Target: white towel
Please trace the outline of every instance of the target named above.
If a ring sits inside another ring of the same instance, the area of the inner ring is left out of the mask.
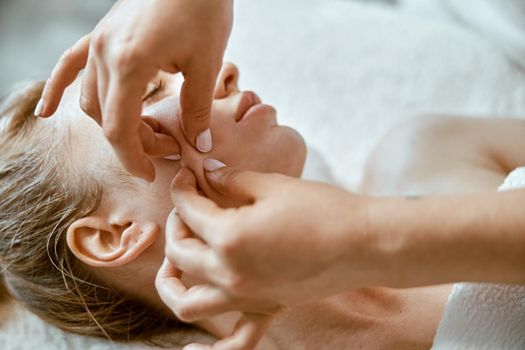
[[[518,70],[490,41],[450,20],[437,21],[396,11],[396,7],[375,5],[362,1],[306,0],[252,0],[235,2],[236,20],[225,60],[237,63],[241,72],[240,87],[257,91],[262,100],[277,107],[280,122],[298,129],[311,146],[318,150],[332,170],[335,179],[354,191],[361,181],[362,170],[371,151],[383,135],[393,126],[416,116],[441,115],[468,115],[475,116],[492,115],[525,115],[525,71]]]
[[[456,22],[476,32],[480,38],[486,39],[496,49],[504,54],[513,63],[525,70],[525,1],[521,0],[400,0],[401,9],[428,18],[441,19]]]
[[[466,350],[470,349],[483,350],[525,350],[525,286],[520,286],[485,284],[460,283],[455,285],[451,293],[434,342],[433,350]],[[517,169],[511,173],[500,187],[498,191],[503,191],[521,188],[525,188],[525,167]]]
[[[525,69],[525,2],[521,0],[448,0],[448,6],[454,16],[461,21],[476,30],[482,35],[491,40],[495,46],[501,48],[508,58]]]

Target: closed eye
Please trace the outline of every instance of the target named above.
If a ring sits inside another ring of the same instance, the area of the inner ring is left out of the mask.
[[[160,79],[148,90],[148,91],[142,98],[143,103],[146,102],[154,102],[153,100],[158,96],[160,92],[162,92],[165,88],[166,84],[164,80]]]

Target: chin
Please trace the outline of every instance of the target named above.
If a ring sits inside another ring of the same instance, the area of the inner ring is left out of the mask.
[[[306,158],[307,150],[305,142],[303,138],[298,131],[290,127],[282,126],[286,131],[290,140],[289,143],[290,143],[289,148],[293,149],[292,156],[289,161],[288,171],[285,175],[296,177],[301,177],[304,167]]]

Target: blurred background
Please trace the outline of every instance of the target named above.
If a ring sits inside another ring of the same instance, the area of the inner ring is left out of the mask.
[[[256,91],[263,100],[279,109],[279,121],[300,131],[310,145],[322,153],[339,181],[353,190],[360,181],[361,169],[376,143],[391,127],[416,116],[446,115],[493,116],[525,116],[525,0],[235,0],[235,22],[225,60],[236,63],[241,71],[240,88]],[[13,84],[23,80],[47,79],[53,67],[63,52],[81,37],[91,31],[115,1],[109,0],[0,0],[0,95],[5,95]],[[332,137],[335,129],[348,137],[342,138]]]
[[[52,68],[63,51],[86,33],[90,32],[99,19],[105,14],[112,4],[112,0],[96,0],[92,1],[74,0],[0,0],[0,95],[5,94],[11,85],[19,81],[30,79],[46,79]]]
[[[98,21],[108,10],[114,2],[113,0],[95,0],[91,1],[75,0],[0,0],[0,95],[4,95],[15,82],[30,79],[45,79],[63,51],[83,35],[91,31]],[[331,0],[335,1],[351,1],[370,4],[381,3],[403,12],[422,17],[446,19],[455,21],[462,25],[469,26],[483,35],[490,37],[495,37],[494,42],[498,45],[502,45],[512,59],[516,61],[525,61],[525,53],[523,48],[525,44],[525,1],[519,0],[345,0]],[[516,44],[522,39],[520,50],[516,51]],[[291,3],[295,0],[285,0]]]
[[[79,38],[92,30],[96,24],[112,6],[115,0],[95,0],[91,1],[77,0],[0,0],[0,96],[6,94],[11,86],[17,82],[32,79],[46,79],[57,60],[64,50],[76,42]],[[397,0],[365,0],[371,2],[378,2],[393,3]]]

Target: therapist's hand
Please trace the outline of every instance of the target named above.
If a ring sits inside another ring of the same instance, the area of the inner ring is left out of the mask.
[[[172,199],[176,209],[172,212],[166,226],[166,250],[167,260],[159,272],[156,285],[162,300],[183,321],[192,322],[234,310],[241,311],[242,315],[232,334],[213,345],[212,350],[253,349],[270,325],[275,316],[290,307],[336,294],[355,286],[374,284],[379,264],[375,257],[374,240],[367,231],[368,198],[362,198],[330,185],[305,181],[280,175],[246,172],[223,166],[220,162],[208,160],[204,163],[209,184],[221,194],[246,205],[237,208],[221,209],[215,203],[199,194],[193,173],[189,169],[182,168],[172,183]],[[194,286],[184,286],[177,268],[205,282]],[[210,349],[200,346],[195,348]]]
[[[194,176],[188,169],[182,169],[176,177],[172,186],[172,198],[180,221],[177,227],[188,232],[177,239],[167,238],[166,254],[169,260],[179,269],[206,281],[207,287],[199,291],[199,296],[179,295],[176,310],[192,319],[199,319],[230,310],[239,310],[252,312],[289,307],[335,294],[353,287],[369,286],[377,283],[381,263],[377,256],[376,241],[367,230],[368,206],[373,199],[354,195],[337,187],[314,182],[309,182],[274,174],[262,174],[225,167],[214,171],[207,171],[207,179],[210,185],[224,196],[228,196],[246,204],[238,208],[222,209],[198,193]],[[205,168],[214,169],[221,165],[217,162],[205,161]]]
[[[232,0],[119,0],[101,21],[92,33],[83,38],[63,55],[47,83],[41,101],[34,114],[44,117],[52,115],[56,110],[65,88],[73,82],[80,70],[85,68],[80,101],[82,109],[101,124],[107,137],[125,168],[133,174],[152,181],[156,174],[148,154],[171,156],[178,150],[178,146],[164,142],[153,143],[158,147],[150,152],[144,144],[144,139],[156,135],[141,122],[142,98],[146,92],[148,84],[160,70],[172,73],[182,72],[185,80],[181,93],[182,127],[189,142],[194,145],[202,152],[208,152],[212,147],[212,140],[209,128],[209,119],[215,82],[222,64],[223,55],[232,26]]]

